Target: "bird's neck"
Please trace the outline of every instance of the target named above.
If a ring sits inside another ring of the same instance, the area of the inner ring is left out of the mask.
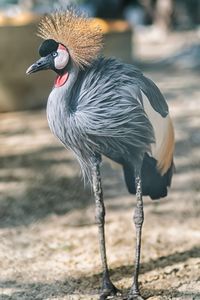
[[[55,84],[54,87],[57,91],[59,94],[59,92],[63,93],[63,94],[66,100],[68,97],[66,96],[69,96],[74,85],[76,81],[78,76],[79,70],[78,66],[76,65],[71,61],[68,65],[66,69],[59,77],[63,78],[63,83],[61,83],[61,85],[56,86]]]
[[[61,80],[61,84],[59,85],[54,84],[54,87],[49,97],[48,103],[49,102],[50,102],[52,107],[55,106],[57,106],[62,103],[65,107],[65,110],[68,109],[69,102],[71,93],[78,76],[79,70],[78,66],[76,65],[72,62],[70,62],[67,68],[63,74],[59,74],[60,80]]]
[[[67,125],[67,119],[70,114],[70,101],[72,90],[77,79],[79,71],[79,68],[75,65],[71,63],[67,70],[68,74],[68,77],[65,83],[59,87],[54,87],[51,92],[48,99],[47,108],[47,117],[49,125],[53,133],[62,141],[63,141],[64,137],[64,132]]]

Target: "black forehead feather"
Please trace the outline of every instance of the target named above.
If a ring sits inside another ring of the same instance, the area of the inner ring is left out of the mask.
[[[56,51],[59,45],[55,40],[51,39],[48,39],[44,41],[39,48],[39,53],[41,57],[44,57],[51,53],[51,52]]]

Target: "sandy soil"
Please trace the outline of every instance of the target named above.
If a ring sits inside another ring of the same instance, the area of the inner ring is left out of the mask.
[[[51,134],[48,128],[44,111],[2,114],[0,118],[0,224],[0,266],[1,270],[0,287],[0,300],[67,299],[98,299],[98,294],[101,275],[101,268],[98,247],[97,230],[94,220],[94,205],[89,186],[84,189],[79,174],[79,167],[72,154],[64,149]],[[140,279],[142,295],[147,299],[155,300],[166,299],[196,300],[200,298],[200,174],[199,170],[200,164],[200,100],[199,73],[185,72],[148,71],[148,75],[157,82],[169,102],[171,113],[175,123],[176,139],[176,172],[168,198],[161,201],[151,201],[145,197],[145,220],[143,232],[142,262]],[[134,229],[132,217],[135,200],[126,190],[120,169],[114,169],[105,161],[102,168],[107,213],[106,222],[106,234],[108,258],[112,280],[125,296],[132,282],[134,245]]]

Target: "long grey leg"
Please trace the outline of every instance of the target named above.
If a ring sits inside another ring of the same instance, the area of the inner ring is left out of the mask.
[[[133,284],[129,293],[128,299],[130,300],[135,299],[140,300],[144,299],[140,296],[138,280],[140,265],[141,242],[142,228],[142,227],[144,219],[143,205],[142,194],[141,175],[141,171],[140,169],[136,169],[135,174],[136,195],[137,200],[134,215],[134,220],[136,232],[136,240],[135,261],[135,268],[134,273]]]
[[[102,283],[102,289],[100,299],[102,300],[107,298],[107,296],[115,295],[118,291],[114,285],[112,283],[109,276],[106,253],[105,240],[105,233],[104,229],[105,221],[105,209],[103,199],[103,194],[101,181],[100,170],[99,161],[100,160],[96,159],[93,165],[93,188],[95,200],[96,208],[96,222],[98,226],[99,236],[99,242],[100,250],[102,265],[103,272]]]

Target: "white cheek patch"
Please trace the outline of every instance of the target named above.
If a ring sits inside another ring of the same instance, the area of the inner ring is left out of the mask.
[[[58,49],[57,51],[58,55],[54,60],[54,64],[56,69],[60,69],[59,70],[64,68],[67,64],[69,60],[69,55],[66,49]]]

